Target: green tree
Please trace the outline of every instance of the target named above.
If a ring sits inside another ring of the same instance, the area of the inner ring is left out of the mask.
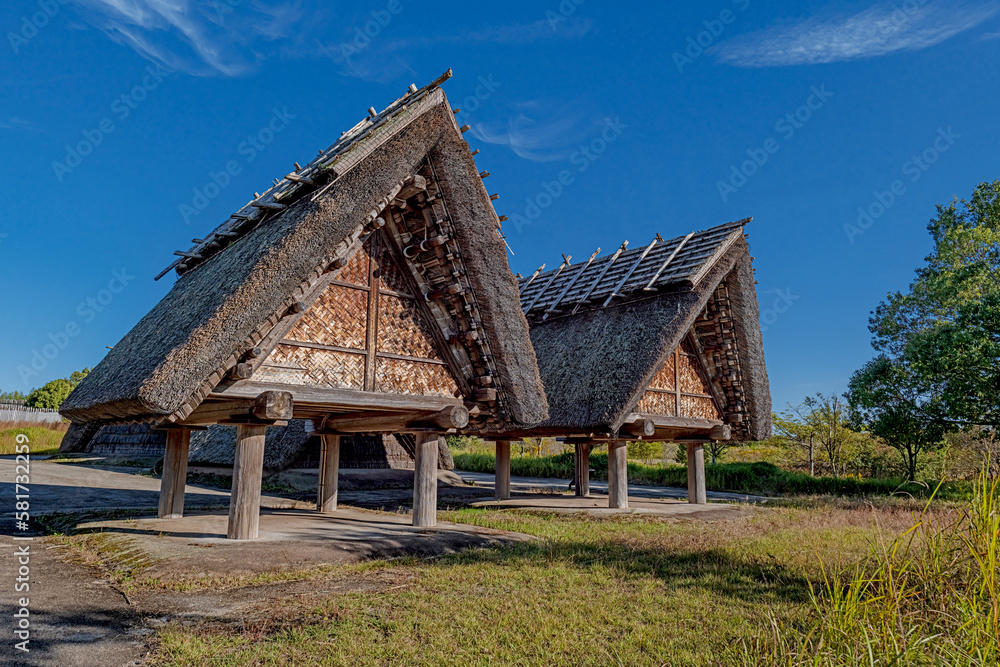
[[[11,392],[0,392],[0,400],[26,400],[27,396],[21,392],[17,391],[13,391]]]
[[[76,386],[86,377],[91,369],[85,368],[81,371],[74,371],[69,378],[52,380],[41,387],[32,391],[25,399],[27,407],[58,409]]]
[[[651,460],[658,457],[661,452],[661,443],[644,440],[629,441],[627,448],[627,457],[636,460],[641,460],[647,463]]]
[[[948,426],[942,417],[943,405],[940,397],[926,394],[923,385],[907,366],[880,355],[854,374],[849,384],[848,401],[857,425],[864,428],[897,450],[903,459],[909,481],[915,479],[919,455],[924,452],[939,449],[944,445],[944,436]]]
[[[803,449],[807,454],[810,476],[815,476],[815,452],[817,444],[816,435],[816,423],[807,416],[810,412],[804,404],[795,407],[791,407],[779,414],[772,414],[772,420],[775,434],[781,438],[789,445]]]
[[[935,246],[907,293],[893,292],[873,313],[869,323],[875,349],[886,356],[913,385],[907,390],[940,402],[921,400],[914,406],[924,424],[933,418],[940,418],[955,426],[981,425],[1000,426],[1000,181],[979,184],[969,201],[953,201],[949,206],[937,206],[938,215],[927,225]],[[932,407],[941,414],[924,413]]]

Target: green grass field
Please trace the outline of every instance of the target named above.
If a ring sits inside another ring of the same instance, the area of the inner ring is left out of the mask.
[[[538,540],[497,549],[473,551],[431,560],[413,559],[329,569],[307,574],[325,594],[306,598],[263,600],[235,621],[173,622],[159,632],[154,664],[192,666],[283,665],[679,665],[958,665],[995,666],[1000,655],[997,547],[1000,517],[995,486],[986,504],[935,504],[924,514],[920,504],[883,503],[880,507],[844,499],[813,508],[771,508],[742,519],[709,523],[680,521],[636,515],[603,518],[475,509],[443,513],[442,519],[531,534]]]
[[[13,455],[17,450],[17,435],[27,436],[31,455],[48,455],[57,453],[59,445],[68,428],[68,424],[40,425],[32,423],[14,423],[0,422],[0,455]]]

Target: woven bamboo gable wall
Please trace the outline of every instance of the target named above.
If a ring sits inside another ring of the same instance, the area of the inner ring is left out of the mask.
[[[690,341],[685,339],[668,357],[649,383],[638,404],[636,411],[641,414],[690,417],[712,420],[722,420],[721,412],[713,397],[705,369]]]
[[[446,363],[438,352],[431,330],[417,307],[415,298],[398,266],[388,243],[380,232],[369,238],[314,303],[301,317],[254,373],[252,380],[304,386],[444,397],[461,396],[460,391]]]

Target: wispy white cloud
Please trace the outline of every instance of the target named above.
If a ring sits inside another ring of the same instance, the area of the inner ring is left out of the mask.
[[[596,123],[591,121],[593,114],[587,112],[580,101],[568,103],[557,103],[545,100],[535,100],[518,104],[505,119],[493,122],[474,122],[470,130],[474,137],[487,143],[507,146],[518,156],[533,161],[548,162],[567,158],[580,144],[592,138]]]
[[[0,129],[16,130],[41,131],[28,121],[15,117],[7,117],[5,118],[0,118]]]
[[[275,7],[265,7],[255,2],[230,3],[225,0],[203,3],[192,0],[74,0],[86,22],[102,30],[114,40],[135,50],[146,58],[163,63],[172,69],[203,75],[220,74],[232,76],[248,72],[261,58],[253,44],[259,40],[273,40],[285,36],[303,16],[298,2],[284,3]]]
[[[915,0],[907,3],[883,3],[852,15],[825,15],[787,23],[739,36],[714,46],[709,50],[719,61],[741,67],[764,67],[827,63],[876,57],[900,51],[914,51],[930,47],[978,26],[1000,13],[1000,4],[995,2],[948,4],[926,0]]]

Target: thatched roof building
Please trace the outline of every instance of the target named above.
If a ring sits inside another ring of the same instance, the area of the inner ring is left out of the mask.
[[[529,321],[531,338],[549,404],[549,418],[528,433],[627,439],[644,434],[637,424],[653,423],[656,438],[696,438],[753,440],[765,438],[770,432],[771,401],[763,353],[752,258],[742,229],[749,219],[667,240],[658,237],[647,246],[628,250],[624,243],[616,253],[572,265],[567,259],[558,268],[520,279],[521,306]]]
[[[486,433],[535,424],[546,417],[546,401],[529,341],[526,320],[517,307],[518,287],[508,267],[500,220],[440,84],[449,74],[419,90],[415,87],[381,113],[370,110],[369,116],[304,167],[298,166],[185,252],[171,266],[180,276],[169,293],[115,346],[62,405],[61,413],[73,421],[187,423],[217,402],[253,399],[268,389],[290,391],[296,418],[312,418],[329,427],[339,415],[357,415],[368,411],[420,413],[462,404],[470,410],[469,431]]]

